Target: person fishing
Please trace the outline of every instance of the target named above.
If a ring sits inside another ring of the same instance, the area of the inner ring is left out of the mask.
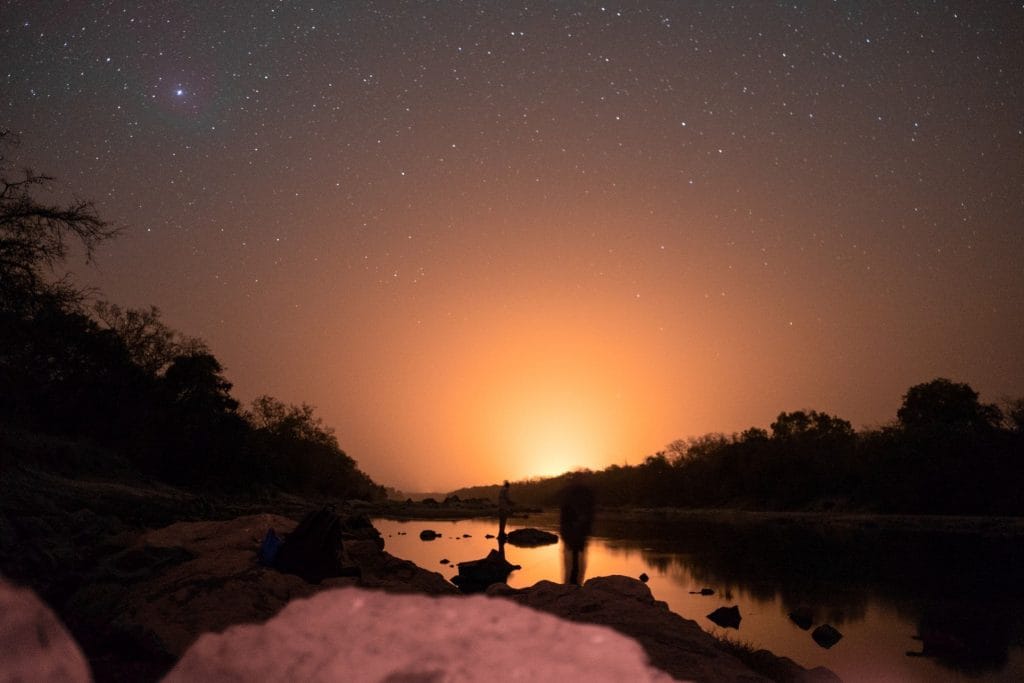
[[[506,540],[506,525],[508,518],[511,514],[513,503],[509,495],[510,485],[509,481],[505,480],[499,491],[498,496],[499,531],[498,538],[499,544],[503,544]]]

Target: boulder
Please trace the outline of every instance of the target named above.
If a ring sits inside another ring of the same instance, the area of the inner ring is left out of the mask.
[[[471,593],[482,592],[492,585],[498,583],[505,583],[510,573],[522,567],[510,563],[500,554],[492,549],[485,558],[457,563],[459,574],[452,578],[452,582],[464,593]]]
[[[741,616],[738,606],[734,606],[727,607],[719,607],[711,613],[707,615],[708,619],[717,625],[726,628],[738,629],[741,621]]]
[[[425,529],[420,532],[419,536],[421,540],[426,541],[431,541],[441,536],[436,531],[429,529]]]
[[[355,585],[371,588],[379,588],[394,592],[415,592],[431,595],[457,594],[457,589],[439,573],[422,569],[411,561],[398,558],[379,549],[377,542],[369,541],[350,541],[345,543],[345,558],[360,569],[361,577]]]
[[[633,640],[604,627],[573,623],[502,600],[481,596],[432,598],[424,596],[390,594],[345,588],[323,592],[308,599],[294,601],[264,625],[237,625],[220,634],[205,634],[192,646],[165,679],[165,683],[189,683],[200,680],[403,681],[578,680],[598,683],[671,681],[668,675],[648,665],[642,648]]]
[[[542,581],[529,588],[513,589],[503,584],[497,584],[488,589],[487,594],[506,598],[575,621],[606,625],[625,635],[635,638],[647,652],[651,664],[681,680],[754,682],[771,680],[805,683],[840,683],[840,679],[824,666],[808,670],[786,657],[779,657],[764,649],[750,654],[750,662],[756,662],[757,672],[738,660],[695,622],[670,611],[664,602],[655,600],[648,586],[640,581],[624,576],[593,577],[581,587]]]
[[[839,631],[829,624],[824,624],[816,628],[812,633],[812,637],[817,644],[822,647],[828,649],[835,645],[843,636]]]
[[[355,541],[371,541],[376,544],[379,550],[383,550],[385,546],[384,540],[381,534],[373,525],[369,517],[364,514],[353,514],[342,517],[342,538],[344,542]],[[404,535],[406,532],[398,532]]]
[[[308,582],[317,584],[327,578],[360,575],[357,568],[344,566],[343,557],[342,519],[332,507],[325,507],[309,512],[285,538],[282,544],[272,553],[265,552],[267,542],[276,540],[272,530],[268,530],[260,549],[259,556],[261,564],[272,566],[278,570],[299,576]],[[268,555],[273,555],[273,561],[268,560]]]
[[[31,590],[17,587],[0,578],[0,659],[0,683],[27,681],[46,683],[88,683],[91,679],[90,669],[82,652],[54,613],[36,597]]]
[[[507,534],[507,542],[511,545],[519,547],[537,547],[557,543],[559,539],[556,534],[533,528],[523,528],[513,530]]]
[[[788,613],[789,619],[796,625],[803,630],[809,630],[813,624],[814,618],[814,613],[812,609],[806,606],[800,606]]]

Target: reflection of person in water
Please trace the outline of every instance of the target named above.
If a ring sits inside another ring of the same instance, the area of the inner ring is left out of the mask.
[[[578,477],[574,477],[561,493],[560,530],[562,538],[565,564],[565,583],[569,584],[580,585],[584,576],[586,541],[591,532],[594,515],[595,502],[593,490]]]
[[[498,497],[499,531],[498,538],[500,548],[506,540],[506,532],[505,532],[507,520],[510,515],[513,504],[509,496],[510,483],[506,480],[499,490]]]

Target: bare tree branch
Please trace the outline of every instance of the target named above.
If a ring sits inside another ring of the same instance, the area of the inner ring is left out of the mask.
[[[76,199],[66,206],[44,203],[35,194],[49,189],[54,183],[53,177],[25,168],[13,177],[2,149],[18,142],[9,130],[0,129],[0,306],[8,308],[30,305],[32,301],[46,299],[68,305],[78,305],[87,293],[73,286],[67,275],[59,275],[55,272],[68,258],[71,245],[77,243],[83,247],[86,263],[92,263],[97,246],[119,234],[120,230],[100,218],[92,202]]]

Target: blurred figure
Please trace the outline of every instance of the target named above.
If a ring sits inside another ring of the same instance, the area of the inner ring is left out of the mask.
[[[595,499],[593,489],[582,481],[582,477],[573,477],[561,493],[560,528],[563,544],[565,568],[565,584],[580,585],[584,576],[586,541],[591,532],[594,517]]]
[[[510,484],[506,479],[499,491],[498,498],[499,530],[498,538],[499,544],[499,548],[503,551],[503,546],[506,539],[506,526],[507,520],[511,513],[513,503],[509,496]]]

